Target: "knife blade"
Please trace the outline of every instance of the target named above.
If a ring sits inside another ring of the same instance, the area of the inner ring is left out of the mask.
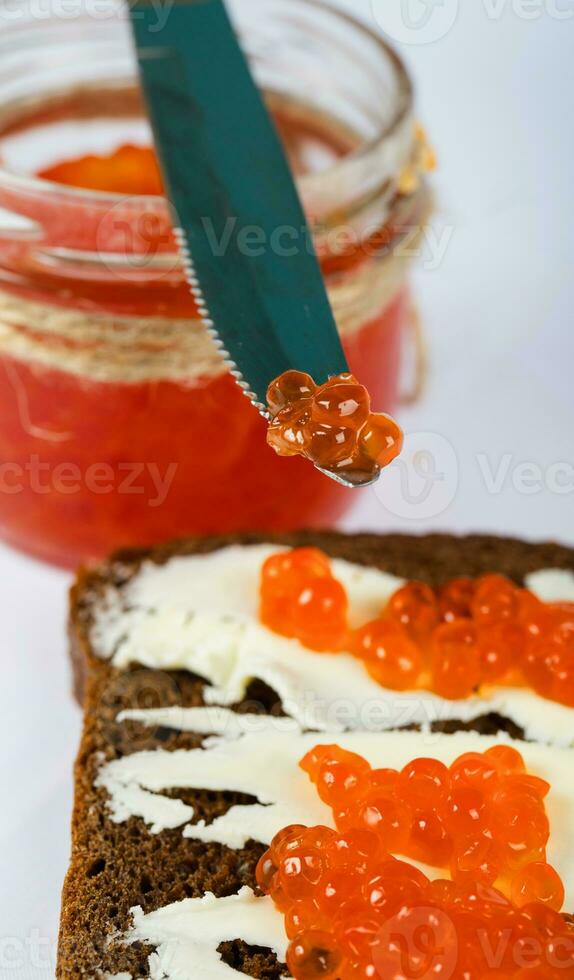
[[[174,210],[177,237],[190,286],[195,296],[201,317],[240,386],[265,415],[268,384],[287,369],[305,370],[320,384],[330,376],[349,371],[299,195],[283,149],[222,0],[175,0],[161,30],[157,30],[156,15],[149,0],[136,0],[128,5],[143,89],[168,198]]]

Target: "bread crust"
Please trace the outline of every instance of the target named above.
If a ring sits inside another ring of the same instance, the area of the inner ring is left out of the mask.
[[[139,944],[127,948],[113,938],[130,927],[129,909],[139,904],[147,912],[178,900],[212,891],[219,896],[235,893],[243,885],[254,887],[254,867],[264,847],[251,840],[241,851],[182,838],[181,828],[153,835],[135,818],[116,825],[106,817],[106,793],[93,785],[100,763],[137,751],[197,747],[201,742],[198,736],[159,729],[149,730],[136,723],[118,725],[115,719],[120,710],[130,707],[203,704],[204,681],[182,671],[159,672],[136,666],[122,672],[95,656],[89,637],[96,607],[108,585],[122,589],[146,560],[162,564],[179,555],[204,554],[232,544],[277,543],[291,546],[314,545],[334,556],[437,585],[456,575],[474,575],[498,570],[521,585],[527,574],[542,568],[564,568],[574,571],[574,551],[557,543],[531,544],[520,540],[480,535],[461,537],[439,534],[421,537],[365,534],[350,536],[330,531],[301,532],[294,534],[249,534],[186,539],[151,549],[124,549],[96,568],[81,570],[70,594],[69,632],[74,692],[85,708],[83,734],[75,768],[75,799],[72,822],[72,849],[70,866],[63,889],[57,977],[67,980],[97,977],[127,971],[135,978],[148,977],[148,949]],[[271,953],[236,942],[221,947],[226,961],[256,978],[276,980],[286,972]],[[177,796],[193,804],[199,816],[211,820],[235,803],[246,802],[239,794],[178,791]],[[275,694],[256,682],[236,710],[256,702],[264,712],[276,709]],[[521,730],[493,715],[467,726],[489,733],[504,729],[518,736]],[[444,730],[464,727],[450,724]]]

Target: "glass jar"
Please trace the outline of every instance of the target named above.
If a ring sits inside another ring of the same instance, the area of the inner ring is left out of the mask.
[[[169,208],[162,196],[126,194],[130,183],[118,190],[87,189],[53,179],[61,162],[95,156],[98,166],[122,146],[151,147],[151,137],[138,90],[134,58],[120,4],[99,2],[81,12],[44,14],[41,4],[1,10],[3,30],[0,42],[0,434],[0,535],[10,543],[45,559],[67,565],[98,558],[114,547],[154,542],[176,535],[256,529],[282,529],[332,523],[356,498],[298,459],[280,459],[265,445],[265,423],[232,380],[203,329],[181,269],[171,231]],[[417,159],[411,85],[400,60],[379,37],[328,4],[314,0],[234,0],[231,12],[292,161],[351,368],[371,391],[375,409],[389,411],[396,406],[401,344],[409,320],[408,262],[394,246],[423,225],[429,201],[424,181],[407,179]],[[169,4],[158,6],[158,21],[169,14]]]

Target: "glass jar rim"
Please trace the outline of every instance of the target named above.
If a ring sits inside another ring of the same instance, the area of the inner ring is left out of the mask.
[[[306,7],[322,10],[336,17],[341,24],[346,24],[376,47],[390,65],[397,85],[397,93],[391,117],[371,138],[366,139],[320,172],[305,175],[298,179],[304,192],[315,184],[337,183],[350,184],[353,171],[358,167],[365,167],[411,118],[413,108],[414,92],[412,80],[404,62],[396,50],[379,31],[372,29],[359,18],[325,0],[298,0]],[[0,165],[0,184],[21,192],[62,197],[67,200],[86,201],[93,200],[95,204],[112,206],[131,197],[123,193],[98,190],[67,185],[33,175],[16,173]],[[166,200],[163,195],[139,195],[132,195],[146,207],[153,209]],[[1,40],[14,42],[5,35]]]

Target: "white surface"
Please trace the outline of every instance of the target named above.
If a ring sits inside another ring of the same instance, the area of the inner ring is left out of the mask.
[[[392,473],[379,492],[367,491],[347,527],[466,530],[489,529],[535,538],[555,537],[574,544],[574,448],[573,444],[574,278],[571,274],[574,132],[569,122],[574,88],[573,19],[556,19],[550,0],[541,0],[536,20],[519,18],[517,0],[464,3],[450,32],[439,42],[405,47],[404,52],[417,79],[420,113],[440,154],[441,168],[436,177],[440,208],[434,223],[438,235],[448,223],[454,228],[444,260],[434,269],[419,270],[417,288],[431,354],[431,370],[425,399],[401,416],[409,433],[435,433],[434,440],[419,435],[412,445],[434,449],[440,481],[430,481],[430,494],[410,503],[394,491]],[[64,628],[67,576],[0,549],[2,690],[1,742],[2,805],[0,809],[0,980],[28,980],[52,976],[50,961],[57,928],[60,886],[67,862],[72,760],[78,740],[79,716],[70,699]],[[370,16],[370,0],[348,0],[349,6]],[[488,491],[488,476],[502,480],[499,492]],[[411,496],[421,493],[412,472]],[[486,11],[502,11],[500,19],[490,19]],[[571,15],[573,6],[564,0],[561,8]],[[568,483],[560,494],[557,479]],[[551,470],[561,462],[571,469]],[[536,4],[523,7],[536,15]]]

